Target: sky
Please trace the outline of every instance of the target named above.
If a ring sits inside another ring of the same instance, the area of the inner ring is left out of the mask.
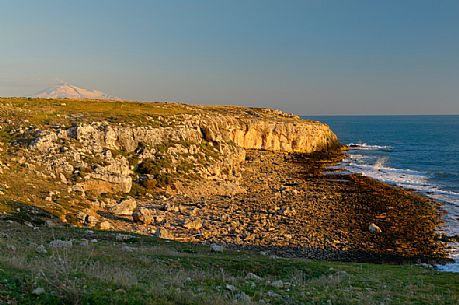
[[[86,88],[99,90],[126,99],[152,101],[177,101],[200,104],[226,104],[276,108],[303,115],[367,114],[459,114],[459,1],[389,0],[381,1],[273,0],[123,0],[86,0],[70,1],[48,0],[0,0],[0,96],[28,96],[62,81]]]

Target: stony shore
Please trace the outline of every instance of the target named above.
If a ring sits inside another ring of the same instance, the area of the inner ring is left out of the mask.
[[[274,255],[329,259],[389,262],[426,261],[437,261],[445,258],[444,246],[439,240],[435,230],[440,221],[439,205],[433,201],[419,196],[409,191],[387,185],[366,177],[327,171],[326,168],[336,163],[342,157],[341,153],[308,155],[275,153],[266,151],[249,150],[243,167],[241,188],[249,191],[233,195],[219,196],[187,196],[169,193],[156,199],[139,201],[137,205],[148,209],[151,213],[153,223],[146,225],[133,222],[131,217],[123,217],[113,220],[124,230],[147,234],[156,234],[164,238],[197,243],[214,243],[234,248],[255,249],[269,255]],[[201,182],[200,189],[216,187],[211,183]],[[370,226],[379,228],[376,232]]]

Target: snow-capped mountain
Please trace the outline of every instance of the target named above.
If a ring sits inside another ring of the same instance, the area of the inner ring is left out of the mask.
[[[86,99],[111,99],[120,100],[120,98],[113,96],[107,94],[103,92],[95,90],[89,90],[65,83],[62,83],[55,86],[46,89],[32,96],[38,98],[63,98]]]

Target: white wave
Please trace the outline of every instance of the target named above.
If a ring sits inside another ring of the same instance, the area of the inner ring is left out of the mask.
[[[379,157],[376,161],[374,165],[374,167],[379,169],[384,168],[384,166],[388,160],[388,157],[386,156],[384,157]]]
[[[450,245],[453,249],[453,251],[450,255],[451,258],[454,259],[454,263],[450,263],[446,264],[438,265],[435,266],[435,269],[441,271],[459,273],[459,242],[454,242],[456,243],[450,243]]]
[[[450,272],[459,273],[459,261],[454,262],[456,263],[450,263],[442,265],[436,265],[435,268],[437,270],[446,272]]]
[[[349,158],[343,162],[344,167],[350,172],[357,173],[376,179],[389,184],[394,184],[406,188],[421,192],[432,198],[450,203],[459,207],[459,193],[443,190],[430,182],[426,174],[418,171],[407,169],[400,169],[389,167],[384,165],[387,160],[387,157],[381,157],[377,159],[374,164],[359,163],[365,158],[354,158],[355,155],[348,155]]]
[[[392,150],[392,147],[390,146],[372,145],[365,143],[349,143],[348,145],[351,150],[379,150],[388,151]]]

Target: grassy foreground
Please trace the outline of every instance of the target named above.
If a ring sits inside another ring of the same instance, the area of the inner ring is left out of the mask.
[[[279,258],[254,253],[226,250],[222,253],[211,252],[208,246],[171,242],[153,237],[120,234],[115,232],[91,231],[66,227],[32,227],[9,221],[0,221],[0,304],[459,304],[459,274],[437,272],[420,266],[348,263]],[[73,241],[70,247],[50,247],[50,240]],[[41,291],[34,290],[39,287],[45,289]]]

